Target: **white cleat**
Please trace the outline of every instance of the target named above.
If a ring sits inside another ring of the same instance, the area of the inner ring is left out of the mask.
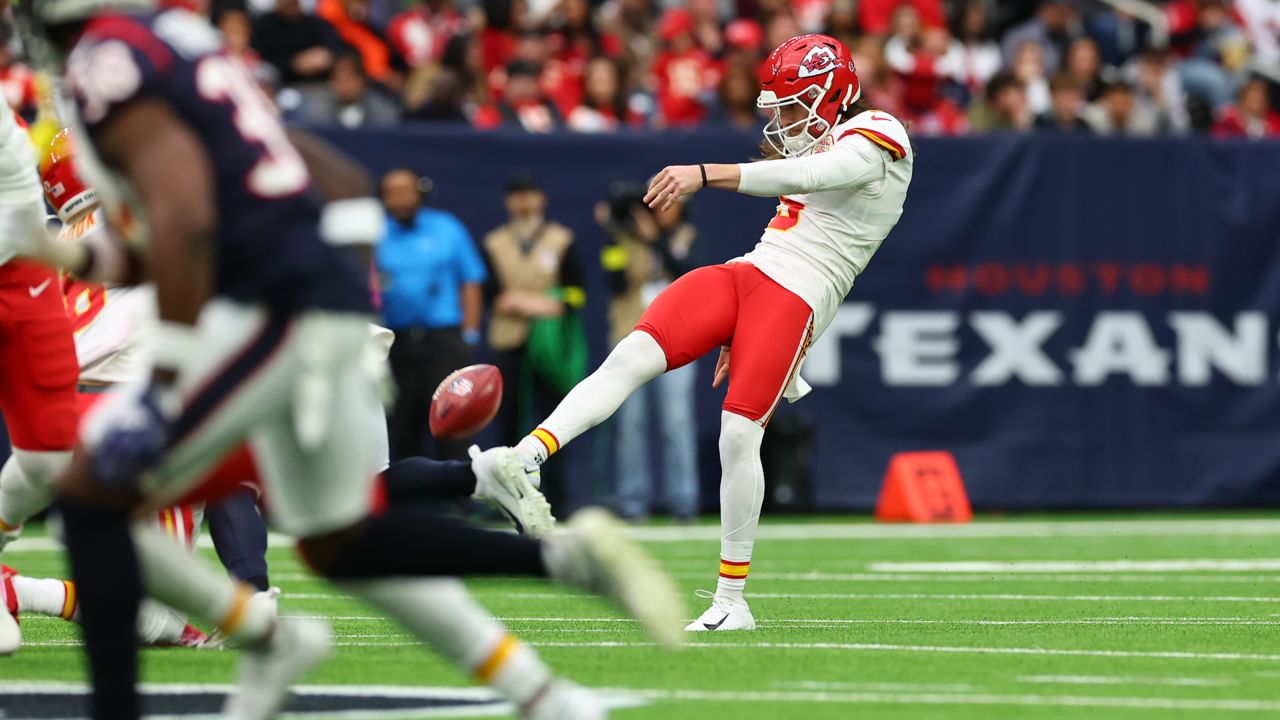
[[[522,720],[605,720],[608,716],[607,707],[595,693],[574,683],[555,679],[551,688],[531,707],[526,709],[521,716]]]
[[[266,590],[254,593],[252,602],[268,605],[275,617],[279,618],[279,599],[282,593],[279,587],[271,587]],[[218,650],[234,646],[222,632],[216,629],[195,646],[201,649],[210,650],[214,649]]]
[[[747,603],[743,600],[732,600],[716,596],[706,590],[699,590],[696,594],[700,597],[711,597],[711,605],[703,614],[684,629],[689,632],[735,631],[756,629],[756,623]]]
[[[674,650],[686,640],[680,628],[686,615],[684,606],[671,579],[643,549],[625,536],[625,527],[608,512],[598,508],[588,508],[577,513],[569,521],[565,531],[552,535],[545,540],[545,555],[550,573],[557,579],[586,589],[613,600],[639,621],[656,640]]]
[[[223,716],[232,720],[266,720],[276,716],[288,695],[290,686],[327,658],[331,651],[331,630],[325,622],[300,618],[285,618],[278,621],[268,647],[260,650],[244,650],[242,657],[236,691],[228,698]]]
[[[545,498],[529,480],[526,467],[512,448],[498,447],[482,452],[474,444],[468,451],[472,461],[472,468],[477,480],[474,497],[491,502],[508,515],[522,533],[535,538],[544,537],[554,529],[555,520]]]

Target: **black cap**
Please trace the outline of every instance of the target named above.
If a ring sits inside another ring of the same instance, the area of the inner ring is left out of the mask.
[[[509,195],[520,192],[533,191],[541,192],[542,188],[532,176],[526,174],[512,177],[507,183],[505,192]]]

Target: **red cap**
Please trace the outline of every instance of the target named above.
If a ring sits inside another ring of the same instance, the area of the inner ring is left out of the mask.
[[[693,32],[695,25],[695,18],[689,11],[683,8],[673,8],[664,13],[659,24],[659,34],[662,40],[669,42],[682,35]]]
[[[725,28],[724,35],[728,44],[738,49],[759,50],[764,42],[764,32],[760,25],[752,19],[738,19],[729,23]]]

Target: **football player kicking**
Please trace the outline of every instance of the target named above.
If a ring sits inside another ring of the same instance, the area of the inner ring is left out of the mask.
[[[281,619],[171,542],[153,543],[128,520],[138,507],[170,505],[187,494],[219,459],[247,437],[253,449],[275,526],[299,539],[299,549],[319,573],[376,606],[506,695],[530,718],[597,718],[604,714],[595,699],[554,678],[537,656],[476,607],[453,576],[488,574],[552,578],[610,596],[634,614],[663,642],[678,644],[680,606],[669,579],[601,513],[583,513],[569,522],[567,531],[541,540],[482,530],[448,519],[420,504],[394,503],[374,514],[371,486],[379,452],[369,435],[384,422],[369,361],[369,291],[363,275],[320,234],[382,224],[376,205],[333,204],[322,217],[306,164],[242,64],[222,52],[219,36],[205,22],[184,11],[155,12],[149,0],[48,0],[23,8],[36,33],[67,54],[65,78],[87,130],[84,155],[98,191],[136,198],[146,225],[146,248],[110,243],[22,248],[95,283],[145,276],[155,283],[159,319],[150,382],[113,395],[83,421],[77,454],[58,489],[71,566],[80,591],[83,633],[94,685],[92,708],[98,717],[137,717],[136,650],[130,633],[144,574],[154,598],[217,624],[244,649],[238,686],[226,709],[231,718],[266,718],[278,710],[288,686],[327,655],[328,625],[303,618]],[[517,458],[508,451],[487,455],[520,469]]]
[[[752,251],[726,264],[701,268],[682,276],[655,298],[633,333],[620,342],[598,370],[573,389],[559,407],[515,448],[532,473],[563,445],[610,416],[635,389],[664,372],[686,365],[719,346],[713,386],[729,381],[719,443],[722,468],[720,573],[709,609],[686,628],[690,631],[752,630],[756,624],[743,595],[765,489],[759,452],[765,427],[782,397],[795,401],[810,389],[797,374],[808,347],[824,330],[856,278],[899,219],[912,173],[913,154],[905,129],[897,119],[859,103],[860,85],[848,48],[829,36],[805,35],[780,44],[761,67],[758,106],[773,113],[764,131],[767,161],[741,164],[712,164],[665,167],[652,181],[644,201],[662,209],[707,186],[757,196],[780,196],[777,213]]]

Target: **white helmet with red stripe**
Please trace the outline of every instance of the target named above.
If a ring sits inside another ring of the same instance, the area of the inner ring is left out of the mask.
[[[849,48],[834,38],[818,33],[791,38],[775,48],[759,70],[761,89],[757,102],[758,108],[772,110],[772,115],[764,131],[766,139],[775,150],[787,157],[802,155],[808,152],[830,133],[845,111],[860,97],[860,84]],[[796,104],[806,111],[803,117],[783,125],[782,108]]]

